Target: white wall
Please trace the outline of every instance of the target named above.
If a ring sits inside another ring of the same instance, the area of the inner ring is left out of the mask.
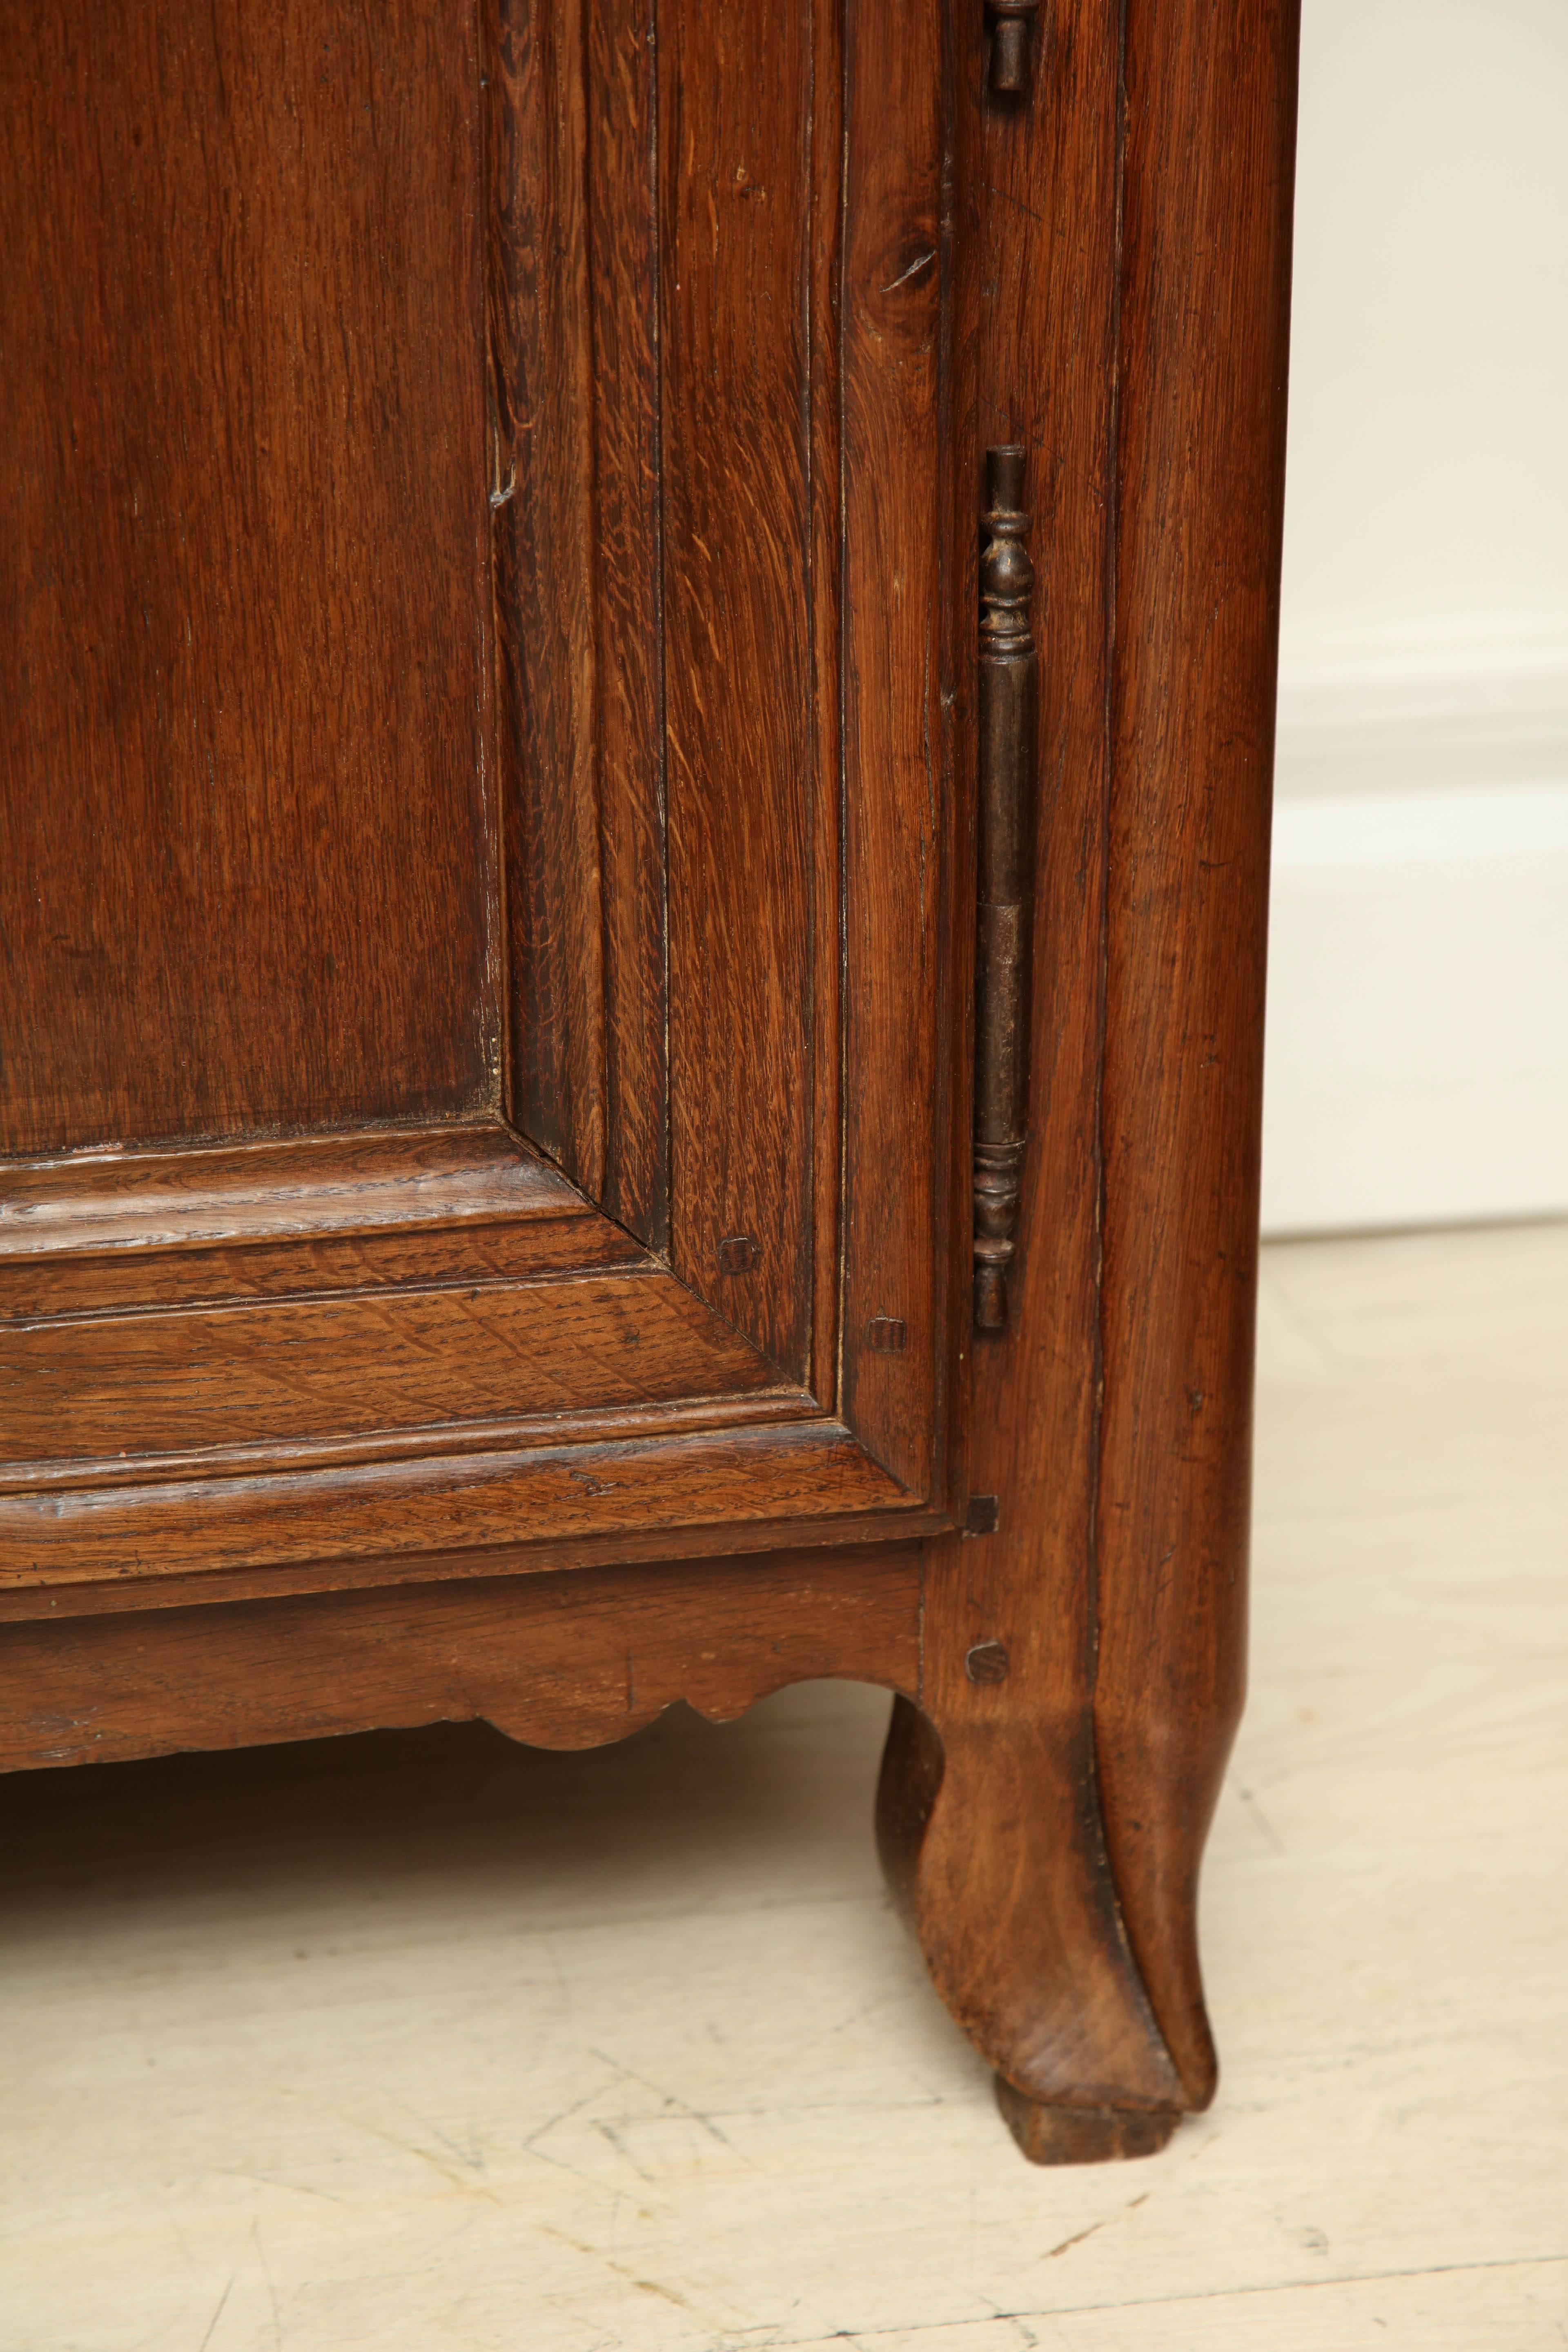
[[[1296,1231],[1568,1211],[1568,0],[1304,0],[1264,1195],[1266,1228]]]

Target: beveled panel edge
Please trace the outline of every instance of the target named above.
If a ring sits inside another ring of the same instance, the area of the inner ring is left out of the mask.
[[[774,1389],[712,1392],[656,1402],[446,1423],[291,1442],[270,1441],[136,1455],[97,1455],[0,1463],[0,1497],[43,1492],[74,1493],[166,1484],[172,1481],[285,1475],[365,1464],[394,1464],[550,1445],[589,1444],[754,1424],[821,1418],[820,1407],[806,1391],[782,1385]]]
[[[142,1614],[262,1600],[461,1585],[488,1579],[519,1581],[617,1567],[640,1573],[679,1561],[747,1564],[805,1548],[826,1553],[919,1548],[926,1558],[933,1540],[953,1535],[952,1520],[931,1507],[764,1525],[677,1529],[579,1538],[522,1547],[503,1544],[403,1557],[374,1553],[312,1562],[181,1571],[147,1578],[110,1578],[40,1585],[0,1585],[0,1625],[132,1613]]]
[[[390,1227],[367,1233],[172,1249],[0,1256],[0,1333],[9,1327],[68,1321],[102,1324],[120,1316],[329,1297],[343,1299],[409,1290],[564,1281],[610,1270],[643,1268],[654,1264],[637,1242],[605,1219],[565,1211],[559,1216]]]
[[[652,27],[647,0],[625,7],[479,0],[485,61],[485,209],[497,773],[504,847],[509,1038],[505,1058],[509,1113],[604,1209],[651,1248],[666,1247],[668,1224],[666,912],[656,292],[658,271]]]
[[[397,1570],[428,1580],[447,1556],[504,1551],[511,1568],[673,1556],[701,1550],[775,1549],[796,1541],[865,1539],[870,1531],[928,1533],[949,1524],[869,1459],[840,1423],[816,1418],[791,1425],[337,1466],[277,1476],[177,1480],[100,1491],[0,1497],[0,1590],[36,1588],[44,1598],[69,1584],[95,1583],[143,1591],[169,1575],[278,1569],[305,1579],[289,1589],[316,1590],[336,1563],[374,1560],[371,1582]]]
[[[595,1217],[597,1213],[562,1173],[499,1121],[384,1129],[220,1146],[200,1145],[160,1151],[97,1150],[45,1159],[0,1162],[0,1257],[152,1252],[489,1222]]]

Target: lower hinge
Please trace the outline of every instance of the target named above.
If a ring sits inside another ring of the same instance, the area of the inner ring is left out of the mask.
[[[980,560],[978,860],[973,1150],[973,1320],[982,1331],[1004,1330],[1008,1321],[1008,1273],[1016,1250],[1022,1170],[1027,1132],[1030,964],[1032,941],[1038,660],[1031,625],[1035,573],[1026,543],[1031,520],[1025,507],[1026,450],[1009,444],[987,450],[984,541]]]

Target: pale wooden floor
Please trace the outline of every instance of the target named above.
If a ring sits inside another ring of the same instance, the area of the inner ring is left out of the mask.
[[[1026,2168],[883,1901],[869,1845],[870,1797],[886,1701],[858,1688],[806,1687],[721,1730],[674,1717],[620,1750],[552,1759],[472,1729],[12,1780],[2,1896],[0,2352],[642,2352],[860,2345],[882,2352],[1105,2352],[1563,2347],[1568,2324],[1568,1227],[1275,1248],[1266,1260],[1253,1699],[1210,1854],[1205,1938],[1225,2075],[1216,2108],[1145,2164],[1063,2174]]]

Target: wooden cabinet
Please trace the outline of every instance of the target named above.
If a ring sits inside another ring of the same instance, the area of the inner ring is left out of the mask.
[[[1198,1855],[1240,1696],[1265,881],[1283,424],[1295,26],[1269,0],[702,5],[692,0],[402,0],[372,14],[337,0],[0,0],[5,697],[0,711],[0,1762],[29,1766],[476,1714],[552,1745],[615,1738],[679,1696],[721,1715],[800,1675],[853,1674],[899,1692],[881,1799],[886,1847],[942,1990],[988,2056],[1029,2152],[1066,2158],[1155,2146],[1214,2083],[1191,1919]]]

